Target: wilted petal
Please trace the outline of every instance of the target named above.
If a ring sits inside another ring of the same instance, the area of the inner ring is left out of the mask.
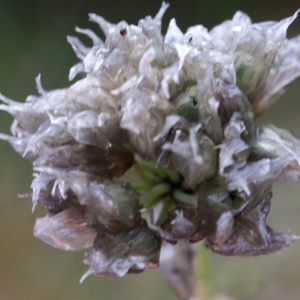
[[[232,19],[215,27],[209,32],[201,25],[192,26],[184,34],[172,18],[165,37],[161,33],[161,19],[169,4],[164,3],[155,18],[147,17],[136,26],[123,21],[113,25],[94,13],[89,18],[100,25],[106,37],[105,43],[91,30],[75,28],[77,32],[87,35],[93,42],[92,48],[85,47],[76,36],[67,38],[81,62],[70,70],[70,79],[81,73],[86,77],[66,88],[49,91],[43,89],[39,75],[36,80],[38,96],[29,96],[23,104],[0,95],[1,109],[9,112],[15,119],[11,127],[12,138],[0,133],[0,139],[6,140],[32,163],[36,172],[32,185],[32,201],[34,207],[39,201],[51,215],[36,221],[35,235],[47,243],[62,249],[78,250],[88,247],[97,233],[93,249],[86,257],[85,262],[90,268],[83,278],[90,274],[113,278],[158,267],[161,242],[179,243],[176,247],[170,246],[165,266],[165,252],[161,258],[163,272],[181,298],[188,299],[192,289],[194,247],[181,240],[192,242],[203,241],[215,252],[231,256],[247,256],[277,252],[298,238],[288,233],[277,233],[266,225],[266,218],[269,212],[272,186],[276,181],[300,182],[300,142],[288,132],[271,126],[259,129],[255,124],[255,116],[273,103],[291,80],[300,75],[299,37],[287,41],[286,30],[297,14],[282,21],[253,24],[248,16],[238,11]],[[135,182],[136,177],[130,177],[131,184],[115,180],[132,166],[143,183]],[[145,211],[151,211],[149,225],[143,219]]]
[[[78,185],[74,191],[75,195],[77,193],[80,204],[86,205],[85,219],[89,225],[104,227],[107,231],[116,232],[125,229],[129,229],[135,226],[140,216],[139,210],[140,208],[138,193],[131,189],[130,185],[125,183],[119,184],[115,183],[97,184],[91,181],[87,187],[82,186],[82,190],[80,192]]]
[[[94,146],[79,144],[64,145],[57,147],[50,147],[45,144],[40,146],[39,158],[34,160],[33,164],[35,168],[47,166],[62,168],[67,168],[71,170],[75,169],[85,172],[100,174],[104,177],[109,178],[114,176],[119,177],[133,164],[133,157],[130,151],[122,149],[111,147],[105,151],[102,149]]]
[[[96,233],[93,229],[89,228],[84,220],[83,214],[75,208],[71,208],[52,216],[47,216],[43,218],[37,218],[34,229],[34,235],[41,240],[46,243],[52,246],[63,250],[78,251],[91,247],[93,243]]]
[[[221,117],[219,114],[219,109],[220,103],[216,98],[214,92],[213,75],[212,70],[208,70],[205,74],[203,79],[198,81],[196,92],[196,99],[201,121],[202,130],[213,140],[215,144],[221,143],[223,139],[223,131],[221,121]]]
[[[76,196],[79,204],[86,207],[85,210],[85,218],[87,223],[92,226],[102,227],[111,232],[116,232],[121,229],[130,229],[137,223],[140,213],[139,197],[138,193],[133,190],[129,184],[125,183],[116,183],[105,181],[101,177],[84,172],[74,171],[66,171],[54,168],[44,167],[40,167],[35,169],[51,175],[56,179],[52,189],[52,194],[58,189],[62,198],[67,199],[67,192],[70,191]]]
[[[216,155],[212,141],[206,136],[199,132],[200,125],[190,128],[189,134],[184,133],[182,130],[177,130],[174,141],[173,143],[168,143],[164,144],[163,149],[172,151],[172,161],[176,170],[183,175],[186,181],[193,190],[196,186],[196,185],[206,179],[210,178],[215,172]]]
[[[196,26],[189,27],[184,35],[184,39],[185,43],[188,43],[195,47],[202,50],[210,49],[214,46],[212,46],[211,37],[208,33],[208,29],[201,25],[194,25]]]
[[[217,227],[216,225],[215,243],[219,245],[223,245],[228,239],[232,231],[232,230],[234,223],[234,219],[233,214],[229,211],[222,213],[216,223]]]
[[[241,89],[249,98],[252,103],[261,100],[254,97],[257,89],[266,84],[266,79],[271,69],[275,57],[286,38],[286,33],[287,29],[297,16],[298,12],[296,12],[293,16],[285,19],[279,22],[269,22],[259,23],[251,25],[251,28],[243,38],[241,38],[235,52],[235,67],[237,75],[237,84]]]
[[[54,182],[55,178],[53,175],[45,174],[46,173],[43,173],[39,174],[34,174],[34,178],[35,177],[32,182],[31,187],[33,191],[32,195],[33,211],[35,207],[39,198],[39,195],[42,190],[47,191],[48,191],[51,185],[51,182]]]
[[[243,141],[240,136],[244,132],[246,128],[241,116],[239,113],[234,113],[228,125],[225,127],[224,132],[225,138],[222,144],[217,147],[220,147],[219,162],[219,174],[222,175],[236,165],[245,164],[248,157],[250,153],[250,146]]]
[[[63,144],[67,143],[73,140],[72,136],[68,133],[65,127],[60,125],[54,124],[52,124],[48,121],[41,125],[35,133],[29,140],[26,148],[23,155],[26,156],[28,152],[29,154],[38,156],[40,149],[40,144],[45,143],[46,143],[52,146],[52,147],[59,146]]]
[[[141,224],[127,233],[121,233],[116,235],[98,234],[95,240],[93,250],[87,254],[84,263],[89,265],[90,269],[85,274],[81,280],[82,281],[89,275],[94,273],[96,276],[112,278],[121,277],[128,273],[138,273],[148,269],[157,268],[158,266],[160,247],[161,243],[154,233],[147,228],[143,222]]]
[[[275,127],[273,124],[268,126],[263,126],[260,130],[259,134],[256,140],[253,141],[253,153],[258,156],[277,157],[289,157],[297,161],[300,165],[300,141],[296,138],[287,130]]]
[[[281,158],[281,160],[287,162],[281,173],[277,179],[278,181],[291,182],[289,183],[299,184],[300,160],[300,141],[296,138],[287,130],[277,128],[272,125],[262,127],[256,140],[253,141],[252,150],[254,156],[259,157]]]
[[[279,50],[276,56],[272,67],[270,71],[266,80],[265,84],[260,88],[251,96],[253,100],[253,107],[256,114],[260,114],[273,105],[284,92],[289,83],[290,83],[298,77],[300,76],[300,36],[288,40],[287,39]]]
[[[111,113],[99,113],[90,110],[86,110],[76,114],[68,120],[67,126],[68,130],[76,140],[80,143],[89,145],[93,145],[104,149],[110,147],[112,142],[121,145],[122,135],[119,126],[119,122],[115,116]],[[124,131],[123,134],[124,137]]]
[[[215,84],[215,88],[216,96],[220,99],[219,104],[220,102],[219,109],[221,122],[223,126],[229,122],[232,116],[236,112],[240,112],[241,114],[247,130],[245,133],[245,138],[247,139],[255,137],[255,125],[254,118],[255,116],[251,105],[248,100],[238,87],[232,84],[228,84],[222,80],[216,80]]]
[[[34,133],[40,125],[48,119],[46,115],[43,110],[29,103],[20,103],[12,100],[0,94],[0,100],[4,102],[5,104],[0,105],[0,109],[6,111],[12,115],[16,119],[18,123],[21,128],[29,133]]]
[[[237,215],[248,205],[249,201],[243,191],[230,190],[225,182],[223,178],[216,178],[213,182],[204,184],[200,189],[198,197],[198,215],[200,224],[198,229],[199,231],[199,239],[213,239],[216,244],[223,244],[228,238],[231,233],[233,217]]]
[[[253,207],[250,203],[248,207],[247,206],[244,212],[236,217],[234,223],[234,227],[226,242],[224,242],[220,245],[216,240],[208,239],[207,242],[212,251],[217,253],[234,257],[243,257],[274,253],[281,251],[285,247],[289,246],[295,240],[299,239],[299,237],[289,234],[289,232],[281,233],[277,233],[265,224],[266,218],[269,212],[271,193],[266,197],[261,199],[261,202]]]
[[[159,143],[154,142],[154,137],[157,136],[164,126],[165,118],[174,113],[174,109],[168,101],[158,96],[157,94],[150,90],[143,90],[136,89],[126,92],[120,101],[122,106],[121,111],[122,117],[120,127],[129,130],[129,139],[132,146],[141,157],[149,159],[149,158],[156,159],[161,151]]]
[[[200,240],[200,239],[197,233],[200,224],[198,215],[197,210],[195,206],[185,206],[181,205],[170,211],[166,219],[161,226],[149,225],[149,227],[158,233],[162,239],[171,243],[177,242],[183,239],[192,241],[196,241]]]
[[[228,173],[227,179],[232,189],[239,189],[244,191],[249,197],[251,194],[251,186],[255,186],[257,190],[261,185],[268,184],[273,184],[281,173],[283,169],[290,163],[290,159],[274,158],[276,159],[269,159],[265,158],[253,163],[249,163],[245,166],[241,168],[236,168]]]
[[[250,18],[245,14],[238,10],[234,15],[232,20],[225,21],[219,25],[214,27],[209,33],[214,44],[214,47],[219,50],[226,53],[233,53],[237,47],[238,43],[243,36],[248,33],[249,28],[251,24]]]

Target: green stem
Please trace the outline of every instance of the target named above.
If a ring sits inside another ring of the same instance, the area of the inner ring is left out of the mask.
[[[209,300],[213,300],[215,295],[214,294],[213,278],[212,275],[210,266],[210,262],[208,254],[208,251],[206,246],[205,243],[201,243],[198,250],[197,262],[195,272],[195,285],[194,292],[192,298],[194,299]]]

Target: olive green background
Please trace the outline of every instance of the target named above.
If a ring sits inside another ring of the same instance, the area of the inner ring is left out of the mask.
[[[30,199],[18,199],[17,194],[29,192],[32,178],[32,170],[30,164],[14,152],[7,143],[0,141],[0,300],[28,299],[32,300],[45,299],[55,300],[70,299],[99,299],[166,300],[177,299],[157,271],[149,271],[139,275],[133,275],[117,280],[111,280],[90,276],[80,285],[79,280],[87,268],[82,262],[84,253],[70,253],[54,249],[34,238],[32,232],[35,218],[45,215],[44,209],[40,207],[32,214]],[[124,1],[62,0],[0,0],[0,92],[15,100],[24,101],[27,95],[36,94],[34,78],[41,72],[43,85],[46,90],[68,86],[68,70],[78,61],[66,40],[66,35],[77,35],[74,30],[75,25],[100,32],[96,24],[88,22],[88,12],[94,12],[103,16],[111,22],[118,22],[124,19],[130,23],[136,24],[139,19],[147,15],[155,15],[161,5],[161,1],[142,1],[128,0]],[[216,290],[242,300],[263,299],[300,299],[300,242],[296,242],[281,254],[245,259],[233,259],[211,254],[212,271]],[[269,20],[279,20],[293,14],[300,5],[299,1],[220,0],[185,1],[171,1],[171,6],[164,17],[163,28],[164,33],[170,19],[175,17],[180,28],[184,31],[191,25],[202,24],[209,28],[233,16],[236,10],[241,10],[249,14],[254,22]],[[294,234],[300,235],[300,187],[291,186],[280,184],[275,187],[268,223],[280,232],[289,228]],[[270,123],[289,129],[300,138],[300,80],[296,80],[279,102],[257,121],[261,124]],[[6,112],[0,112],[0,131],[8,133],[12,119]],[[300,21],[296,20],[289,30],[289,37],[300,33]],[[89,46],[89,40],[82,38]]]

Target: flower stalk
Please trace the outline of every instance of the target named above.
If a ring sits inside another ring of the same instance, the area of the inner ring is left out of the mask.
[[[193,293],[190,300],[214,300],[216,296],[214,290],[213,277],[211,271],[210,265],[210,261],[208,255],[208,250],[205,243],[201,243],[198,250],[197,257],[197,261],[195,273],[195,285]]]

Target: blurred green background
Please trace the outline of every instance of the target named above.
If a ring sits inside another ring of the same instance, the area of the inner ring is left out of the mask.
[[[17,194],[29,192],[32,175],[31,166],[11,149],[9,145],[1,141],[0,148],[0,300],[29,299],[33,300],[42,299],[97,299],[168,300],[177,299],[157,271],[149,271],[139,275],[133,275],[114,281],[90,276],[80,285],[79,280],[87,268],[81,263],[84,253],[70,253],[51,248],[33,237],[32,230],[36,218],[45,214],[43,209],[39,208],[31,215],[31,202],[27,199],[18,199]],[[63,87],[70,84],[67,79],[69,69],[78,61],[66,40],[66,35],[75,35],[74,25],[99,31],[97,25],[88,21],[88,12],[96,12],[112,22],[124,20],[134,24],[147,15],[155,15],[161,4],[160,0],[145,1],[127,0],[120,1],[86,0],[0,0],[0,92],[15,100],[24,101],[27,95],[37,93],[35,89],[35,77],[41,72],[43,85],[46,90]],[[296,242],[289,248],[284,250],[283,254],[244,259],[232,259],[211,254],[212,271],[216,290],[242,300],[263,299],[300,299],[300,242]],[[233,16],[236,10],[241,10],[249,14],[254,22],[269,20],[279,20],[293,14],[300,5],[299,0],[290,1],[274,0],[261,1],[233,0],[229,1],[221,0],[196,0],[172,1],[163,21],[163,32],[171,18],[175,17],[180,28],[184,31],[191,25],[202,24],[209,28]],[[274,189],[274,195],[268,223],[280,232],[288,228],[295,234],[300,235],[300,187],[277,185]],[[300,80],[296,80],[279,102],[258,120],[260,124],[273,123],[279,127],[288,128],[300,139]],[[0,131],[8,133],[12,118],[7,114],[1,111],[0,124]],[[289,37],[300,33],[300,21],[296,20],[289,30]]]

